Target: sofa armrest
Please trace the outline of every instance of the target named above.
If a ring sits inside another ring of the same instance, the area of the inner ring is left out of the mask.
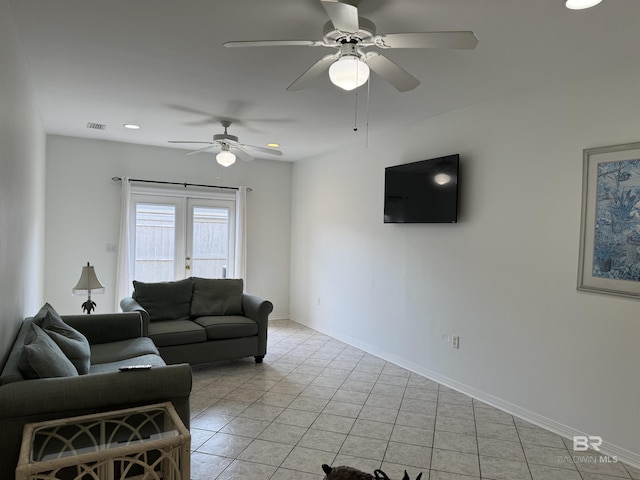
[[[258,325],[258,347],[259,355],[265,355],[267,346],[268,316],[273,310],[273,304],[269,301],[253,295],[245,293],[243,296],[243,310],[246,317],[255,321]]]
[[[20,441],[25,423],[30,423],[115,410],[168,401],[172,402],[186,427],[189,428],[190,417],[189,396],[192,386],[191,368],[187,363],[167,366],[155,367],[149,370],[128,372],[114,372],[99,374],[91,374],[74,377],[38,379],[21,381],[0,386],[0,452],[0,478],[14,478],[21,445]]]
[[[8,384],[1,387],[0,404],[0,419],[49,417],[56,418],[54,414],[58,412],[67,416],[69,412],[86,411],[114,410],[124,405],[139,404],[147,404],[165,401],[170,397],[189,397],[192,385],[191,367],[187,364],[177,364],[168,366],[154,367],[148,370],[91,374],[72,377],[64,377],[29,380]]]
[[[139,312],[142,318],[143,336],[148,336],[148,329],[150,320],[150,316],[148,312],[137,301],[131,297],[124,297],[120,302],[120,306],[123,312]]]
[[[63,321],[77,330],[84,335],[91,344],[109,343],[143,336],[143,326],[141,314],[137,312],[131,313],[117,313],[103,314],[81,315],[70,315],[62,316]]]

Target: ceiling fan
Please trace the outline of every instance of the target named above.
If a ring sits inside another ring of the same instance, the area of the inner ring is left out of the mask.
[[[368,47],[375,47],[383,49],[396,48],[431,48],[474,49],[479,41],[472,31],[457,31],[377,34],[375,25],[372,21],[358,16],[358,8],[344,0],[320,0],[330,20],[323,26],[323,39],[318,41],[305,40],[232,41],[222,44],[226,47],[308,46],[313,47],[331,47],[339,51],[324,56],[288,86],[286,90],[299,90],[306,87],[311,81],[328,69],[331,82],[344,90],[352,90],[364,84],[369,79],[369,71],[372,70],[401,92],[414,89],[420,84],[419,80],[377,51],[363,51]]]
[[[234,164],[237,156],[242,160],[249,161],[255,158],[245,151],[245,149],[255,150],[255,151],[272,155],[282,156],[282,152],[272,148],[268,148],[239,143],[238,137],[234,135],[228,134],[227,130],[233,122],[226,120],[220,122],[225,132],[221,134],[215,134],[212,141],[168,141],[173,143],[207,144],[207,146],[187,153],[185,155],[191,155],[207,151],[213,148],[220,148],[221,150],[216,157],[217,162],[225,167]]]

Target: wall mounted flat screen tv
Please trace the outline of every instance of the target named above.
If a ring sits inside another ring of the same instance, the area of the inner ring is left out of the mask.
[[[400,165],[385,168],[384,223],[457,223],[458,196],[459,154],[447,156]]]

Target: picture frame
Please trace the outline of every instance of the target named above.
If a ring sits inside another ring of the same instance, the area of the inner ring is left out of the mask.
[[[640,142],[585,149],[583,155],[582,205],[577,290],[593,292],[640,299]]]

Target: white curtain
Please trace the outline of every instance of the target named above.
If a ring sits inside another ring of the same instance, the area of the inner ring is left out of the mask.
[[[122,298],[130,296],[133,290],[132,283],[132,272],[130,242],[130,230],[131,186],[130,178],[125,176],[122,180],[122,192],[120,222],[120,233],[117,253],[116,285],[115,312],[120,311],[119,303]]]
[[[235,266],[234,272],[236,278],[243,278],[245,291],[247,290],[246,275],[246,201],[247,187],[239,187],[236,193],[236,243]]]

